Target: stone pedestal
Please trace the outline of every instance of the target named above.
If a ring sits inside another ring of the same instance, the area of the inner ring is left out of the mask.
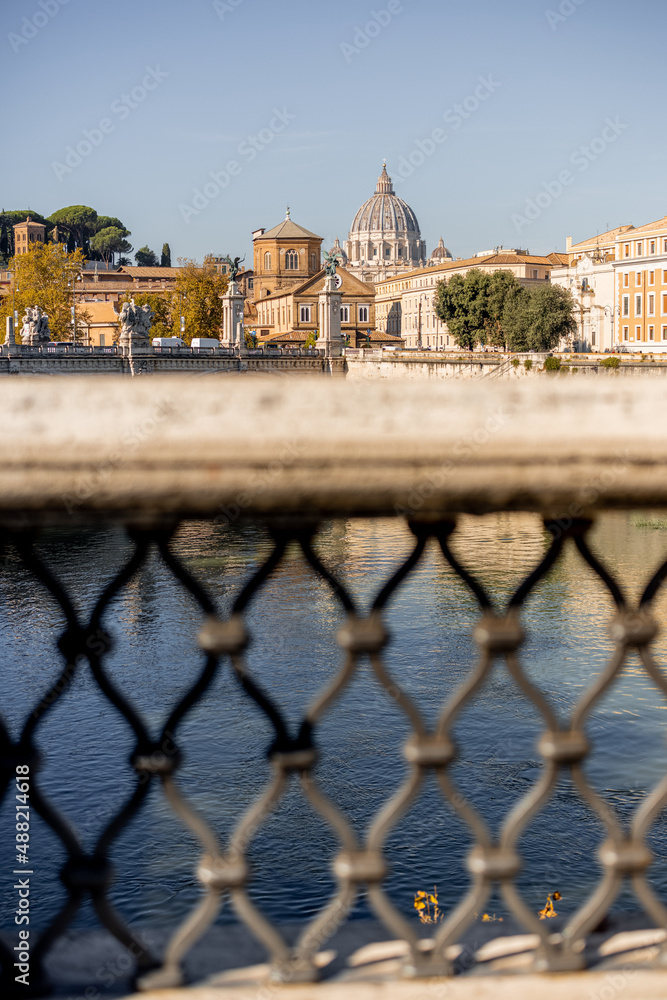
[[[319,317],[320,323],[319,336],[315,346],[325,357],[340,357],[342,350],[341,317],[341,294],[336,288],[336,278],[328,275],[325,279],[324,289],[319,296]]]
[[[243,298],[235,281],[230,281],[226,294],[222,296],[223,310],[223,331],[221,339],[221,347],[233,349],[238,356],[245,356],[247,352],[244,336],[243,315]]]

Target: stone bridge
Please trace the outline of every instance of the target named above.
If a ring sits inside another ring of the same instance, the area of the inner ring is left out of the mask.
[[[324,374],[359,379],[382,379],[407,378],[423,380],[528,379],[546,376],[543,367],[547,354],[462,354],[426,352],[390,352],[378,350],[348,350],[345,356],[329,358],[315,351],[254,350],[241,357],[228,350],[204,351],[188,348],[165,352],[150,350],[138,354],[124,355],[115,348],[65,347],[29,347],[16,345],[0,349],[0,375],[24,375],[45,376],[79,374],[103,375],[110,374],[134,376],[142,374],[165,374],[183,372],[200,375],[254,373],[301,375]],[[550,373],[560,378],[577,374],[591,376],[641,375],[664,376],[667,372],[667,355],[622,358],[618,369],[604,367],[604,355],[561,355],[561,373]]]

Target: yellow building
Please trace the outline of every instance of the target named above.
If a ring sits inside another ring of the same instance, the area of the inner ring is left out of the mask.
[[[253,273],[253,298],[257,301],[276,292],[281,292],[294,288],[320,271],[322,238],[298,225],[292,220],[288,207],[285,220],[268,231],[260,229],[252,233],[254,262]]]
[[[111,347],[116,342],[120,330],[118,321],[121,304],[108,301],[83,302],[82,308],[89,318],[84,325],[82,344],[86,346]]]
[[[13,226],[14,234],[14,249],[15,255],[20,255],[27,254],[34,243],[45,243],[46,226],[40,223],[34,222],[29,215],[26,220]]]
[[[621,347],[642,352],[667,351],[667,215],[661,219],[638,228],[633,227],[619,234],[617,239],[614,266],[615,278],[616,305],[618,320],[618,340]]]
[[[462,260],[446,260],[437,266],[422,268],[377,283],[375,301],[378,332],[402,336],[406,347],[445,350],[449,348],[458,350],[444,323],[435,314],[435,296],[437,283],[456,274],[464,275],[474,267],[488,273],[500,270],[509,270],[526,286],[550,280],[552,270],[568,261],[566,255],[554,253],[545,256],[531,255],[522,251],[501,250]]]

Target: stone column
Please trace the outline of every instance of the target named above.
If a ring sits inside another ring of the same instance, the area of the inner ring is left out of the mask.
[[[226,294],[222,296],[223,310],[223,331],[221,339],[221,347],[233,349],[237,355],[243,356],[247,354],[244,336],[243,317],[243,297],[239,290],[238,283],[230,280]]]
[[[14,326],[14,320],[13,316],[6,316],[6,334],[2,353],[6,355],[14,355],[22,353],[20,345],[16,342]]]
[[[315,346],[325,357],[337,357],[341,355],[342,347],[341,322],[341,294],[336,288],[336,279],[332,276],[326,276],[323,290],[319,296],[319,307],[320,325],[319,336]]]

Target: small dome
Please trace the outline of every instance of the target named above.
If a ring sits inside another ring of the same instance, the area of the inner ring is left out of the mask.
[[[418,221],[412,209],[394,193],[393,185],[384,165],[383,170],[378,180],[375,193],[361,206],[355,217],[350,230],[350,240],[355,234],[373,231],[404,232],[416,233],[418,239],[420,233]]]
[[[329,252],[329,254],[338,254],[342,257],[344,264],[347,264],[348,260],[347,254],[343,248],[340,244],[338,236],[336,238],[333,246]]]
[[[446,248],[442,237],[440,237],[439,244],[434,250],[431,255],[431,259],[438,259],[442,260],[449,259],[453,259],[453,256],[448,248]]]

